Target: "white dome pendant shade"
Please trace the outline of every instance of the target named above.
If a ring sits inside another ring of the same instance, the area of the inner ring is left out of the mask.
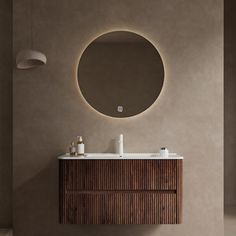
[[[47,60],[46,56],[41,52],[36,50],[33,50],[34,46],[33,28],[34,29],[33,19],[34,13],[33,15],[34,3],[35,0],[29,0],[27,1],[28,7],[25,9],[29,11],[25,13],[29,18],[28,23],[29,21],[29,30],[28,28],[29,36],[29,49],[27,49],[19,51],[17,55],[16,56],[16,67],[19,69],[29,69],[35,67],[41,66],[46,64]]]
[[[47,60],[46,56],[42,53],[38,51],[34,50],[26,49],[28,50],[23,50],[18,53],[16,57],[16,67],[19,69],[28,69],[39,66],[44,65],[46,64]]]

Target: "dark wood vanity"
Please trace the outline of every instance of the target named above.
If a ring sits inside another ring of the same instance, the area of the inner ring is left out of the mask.
[[[69,159],[71,160],[59,159],[59,219],[61,224],[180,224],[182,221],[182,183],[183,175],[182,171],[183,159],[169,159],[165,160],[161,159],[98,159],[85,160],[87,159]]]

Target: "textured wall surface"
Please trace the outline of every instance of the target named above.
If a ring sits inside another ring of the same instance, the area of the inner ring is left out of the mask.
[[[88,1],[76,0],[59,1],[55,0],[34,1],[33,22],[34,47],[46,53],[49,61],[45,67],[24,71],[14,71],[14,162],[14,228],[16,236],[43,236],[55,235],[59,236],[86,235],[144,235],[181,236],[186,235],[223,236],[223,0],[172,0],[166,1],[118,0],[92,0]],[[109,225],[75,226],[58,224],[58,168],[57,155],[65,152],[70,141],[79,134],[84,136],[87,152],[100,152],[112,150],[111,140],[120,133],[124,133],[125,151],[132,152],[153,152],[164,146],[184,156],[184,204],[182,225],[144,225],[123,226]],[[83,50],[92,39],[103,33],[114,29],[121,30],[130,30],[145,36],[158,48],[165,65],[165,80],[162,93],[155,104],[143,114],[132,118],[120,119],[108,118],[94,111],[85,103],[78,90],[76,77],[78,60]],[[14,0],[14,51],[27,46],[29,23],[25,0]]]
[[[11,216],[11,207],[12,199],[11,195],[12,185],[12,118],[12,5],[11,1],[7,0],[1,0],[0,3],[0,227],[7,227],[11,226],[12,221]]]
[[[225,183],[225,205],[236,205],[236,91],[235,93],[236,86],[236,82],[235,78],[236,72],[236,47],[235,43],[236,39],[236,31],[234,22],[236,21],[235,11],[236,7],[235,1],[231,0],[226,0],[225,3],[225,38],[224,43],[225,41],[224,52],[225,50],[224,70],[225,100],[225,111],[224,115],[225,121],[225,152],[224,150],[225,158],[225,165],[224,169]]]

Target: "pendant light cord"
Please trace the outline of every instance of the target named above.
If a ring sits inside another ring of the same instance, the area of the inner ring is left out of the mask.
[[[30,2],[30,48],[33,49],[33,0],[29,0]]]

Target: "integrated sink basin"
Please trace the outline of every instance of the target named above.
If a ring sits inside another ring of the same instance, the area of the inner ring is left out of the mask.
[[[122,157],[117,153],[86,153],[82,156],[70,156],[69,154],[65,154],[58,157],[58,159],[83,159],[81,160],[86,159],[168,159],[183,159],[183,157],[174,153],[169,153],[168,157],[164,157],[159,154],[161,153],[124,153]]]

